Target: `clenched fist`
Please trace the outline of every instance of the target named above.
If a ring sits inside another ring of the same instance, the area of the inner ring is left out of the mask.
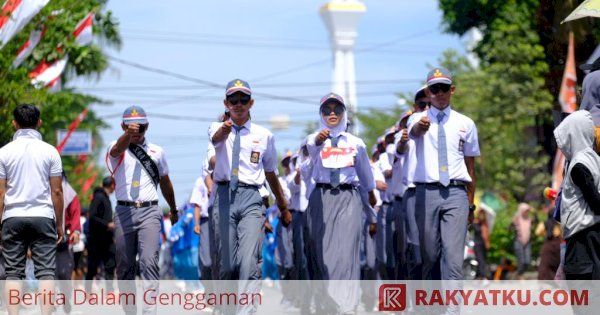
[[[315,143],[318,147],[319,146],[328,138],[330,133],[329,129],[325,128],[326,129],[321,130],[317,136],[316,135]]]

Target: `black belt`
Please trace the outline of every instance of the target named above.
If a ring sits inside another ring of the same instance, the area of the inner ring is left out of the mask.
[[[447,187],[454,186],[467,186],[468,183],[464,181],[460,180],[450,180],[450,181]],[[439,182],[434,182],[432,183],[415,183],[415,185],[421,185],[433,187],[446,187]]]
[[[252,185],[241,182],[238,182],[237,187],[241,187],[252,188],[258,189],[260,187],[257,185]],[[230,183],[230,181],[217,181],[217,184],[220,185],[229,185]]]
[[[316,187],[320,188],[329,189],[348,190],[350,190],[355,188],[354,185],[350,184],[341,184],[336,187],[334,187],[330,184],[326,183],[318,183],[317,182]]]
[[[382,202],[382,205],[392,205],[392,202],[388,201],[384,201],[386,202]]]
[[[402,201],[402,196],[397,195],[393,197],[395,198],[394,199],[397,201]]]
[[[150,201],[143,201],[145,202],[139,201],[126,201],[118,200],[117,203],[117,205],[128,206],[132,206],[136,208],[149,207],[154,205],[158,205],[158,200]]]

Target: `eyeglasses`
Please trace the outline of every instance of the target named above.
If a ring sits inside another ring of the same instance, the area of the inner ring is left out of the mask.
[[[448,84],[439,83],[435,84],[434,84],[428,87],[429,91],[433,94],[438,94],[441,90],[443,93],[447,93],[450,89],[451,87],[452,86]]]
[[[139,133],[143,133],[147,130],[148,126],[148,124],[142,124],[140,125],[139,126]]]
[[[330,106],[321,106],[321,108],[320,110],[322,115],[325,116],[329,116],[332,112],[337,116],[339,116],[345,111],[344,106],[341,105],[337,105],[333,108],[328,107]]]
[[[249,97],[243,97],[235,99],[233,98],[228,98],[227,100],[231,105],[235,106],[239,103],[243,104],[241,105],[246,105],[250,102],[251,98]]]

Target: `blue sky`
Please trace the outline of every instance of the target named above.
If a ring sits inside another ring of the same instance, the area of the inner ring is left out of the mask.
[[[300,102],[284,101],[256,95],[252,114],[253,120],[267,126],[272,116],[289,115],[291,120],[289,129],[275,132],[277,149],[280,153],[298,146],[307,123],[318,119],[318,102],[321,96],[329,92],[332,65],[328,34],[318,12],[325,0],[279,1],[256,0],[252,1],[233,0],[211,1],[185,0],[171,1],[137,0],[119,1],[113,0],[107,4],[119,21],[124,44],[120,50],[106,49],[109,55],[146,66],[165,70],[192,78],[224,85],[230,80],[238,77],[248,81],[255,92],[297,98]],[[201,165],[205,156],[209,121],[215,119],[223,110],[223,89],[144,71],[112,61],[108,71],[97,81],[77,80],[69,84],[76,89],[112,101],[112,105],[94,105],[94,110],[112,126],[101,133],[105,145],[120,135],[120,116],[128,105],[144,106],[150,121],[148,140],[165,148],[178,204],[187,199],[195,179],[201,174]],[[389,108],[398,102],[394,92],[413,92],[423,82],[430,65],[435,65],[444,50],[452,48],[464,53],[462,41],[456,36],[441,33],[441,13],[435,0],[364,0],[367,9],[358,28],[355,59],[359,110],[370,108]],[[98,163],[104,164],[102,156]]]

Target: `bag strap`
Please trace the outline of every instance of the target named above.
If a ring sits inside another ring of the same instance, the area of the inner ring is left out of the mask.
[[[143,168],[151,178],[156,188],[160,181],[160,177],[158,167],[152,159],[143,148],[135,144],[131,143],[130,142],[129,149],[133,154],[139,161]]]

